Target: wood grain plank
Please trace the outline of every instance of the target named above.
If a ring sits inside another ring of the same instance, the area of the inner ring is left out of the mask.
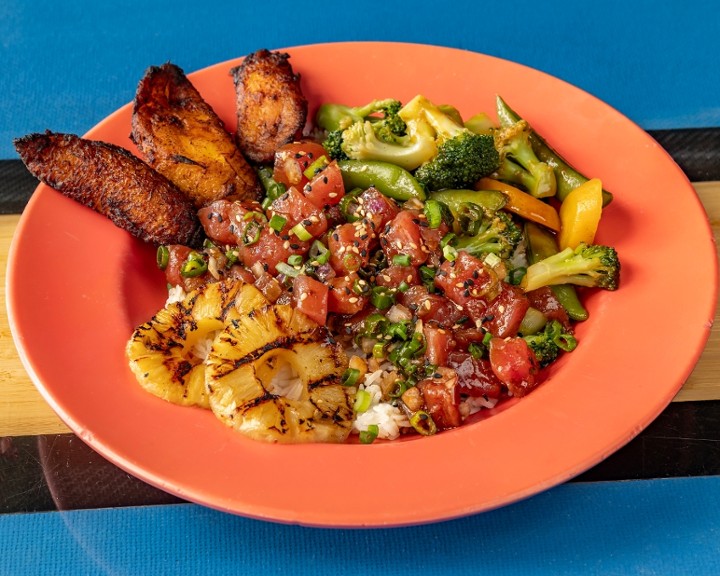
[[[53,411],[34,386],[21,363],[11,335],[5,305],[0,314],[0,436],[47,434],[69,432],[68,428]],[[720,323],[718,319],[720,312],[716,312],[715,321],[709,340],[697,365],[685,384],[674,401],[707,400],[720,399]],[[716,242],[720,239],[720,181],[693,184],[708,214]],[[0,215],[0,297],[5,303],[5,275],[9,246],[19,218],[17,215]]]

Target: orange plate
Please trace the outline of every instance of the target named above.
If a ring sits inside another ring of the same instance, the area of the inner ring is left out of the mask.
[[[343,527],[410,525],[458,517],[499,507],[555,486],[590,468],[633,438],[666,407],[692,370],[709,334],[716,299],[717,261],[707,218],[693,189],[677,165],[642,129],[596,98],[556,78],[518,64],[466,51],[431,46],[388,43],[342,43],[288,48],[294,69],[301,73],[312,112],[321,100],[357,104],[389,95],[405,101],[420,92],[437,102],[454,103],[465,116],[481,111],[492,113],[497,92],[583,172],[600,178],[616,199],[606,211],[596,240],[616,246],[624,266],[620,291],[593,293],[586,302],[592,318],[578,328],[579,347],[555,366],[545,384],[526,398],[478,422],[433,437],[370,445],[268,445],[247,440],[221,424],[210,412],[170,405],[140,390],[127,367],[123,349],[133,329],[151,317],[165,300],[164,278],[155,267],[154,250],[86,208],[41,185],[25,210],[10,253],[7,296],[12,330],[23,361],[39,391],[71,429],[105,457],[146,482],[194,502],[248,517],[308,525]],[[241,60],[232,60],[195,72],[190,78],[230,128],[234,129],[234,89],[228,71]],[[129,140],[131,109],[128,104],[93,128],[86,136],[135,149]]]

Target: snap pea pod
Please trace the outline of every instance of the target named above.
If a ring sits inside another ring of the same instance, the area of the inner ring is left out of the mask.
[[[534,263],[555,254],[559,251],[554,235],[540,226],[528,221],[525,225],[525,233],[528,244],[527,254],[530,264]],[[569,284],[551,285],[551,290],[565,309],[572,320],[579,321],[585,321],[588,317],[588,313],[578,297],[575,287]]]
[[[396,200],[405,201],[412,199],[425,200],[426,196],[423,186],[406,170],[396,165],[387,162],[375,161],[344,160],[338,162],[345,188],[349,190],[355,188],[366,189],[373,186],[383,194]]]
[[[556,197],[561,201],[573,190],[589,179],[574,168],[541,137],[538,133],[531,129],[530,143],[538,158],[552,167],[556,175],[557,183]],[[501,97],[497,95],[496,102],[498,120],[503,127],[516,123],[522,119],[515,111],[511,109]],[[603,189],[603,206],[607,206],[613,199],[613,194]]]
[[[501,192],[497,190],[464,190],[447,189],[430,193],[430,198],[446,205],[456,218],[462,204],[471,203],[491,211],[496,211],[501,209],[507,204],[507,197]]]

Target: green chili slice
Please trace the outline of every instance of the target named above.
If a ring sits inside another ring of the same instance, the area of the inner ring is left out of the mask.
[[[311,246],[309,252],[309,257],[311,261],[316,262],[320,265],[326,264],[330,257],[330,252],[326,246],[319,240],[315,240]]]
[[[169,262],[169,249],[165,246],[162,245],[158,247],[156,254],[156,259],[157,265],[160,270],[165,270]]]
[[[246,226],[242,236],[242,240],[243,244],[247,246],[251,245],[255,243],[259,240],[262,228],[261,224],[255,220],[251,220]]]
[[[279,262],[275,267],[279,273],[289,277],[295,277],[300,274],[300,270],[295,269],[294,267],[290,265],[286,262]]]
[[[288,264],[294,267],[297,266],[301,266],[303,262],[303,258],[301,255],[297,254],[292,254],[294,255],[289,256],[287,260]]]
[[[437,427],[433,419],[427,412],[420,410],[413,414],[410,419],[410,423],[415,430],[419,433],[426,436],[432,435],[437,432]]]
[[[196,277],[200,276],[206,272],[208,268],[208,265],[201,254],[193,251],[189,255],[187,259],[181,268],[181,275],[184,277]]]

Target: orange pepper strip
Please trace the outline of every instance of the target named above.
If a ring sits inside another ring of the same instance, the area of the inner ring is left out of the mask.
[[[497,180],[485,177],[480,179],[475,185],[475,190],[496,190],[505,194],[508,200],[503,209],[513,212],[526,219],[540,224],[557,232],[561,229],[560,219],[557,210],[552,206],[541,200],[536,198],[520,189]]]

